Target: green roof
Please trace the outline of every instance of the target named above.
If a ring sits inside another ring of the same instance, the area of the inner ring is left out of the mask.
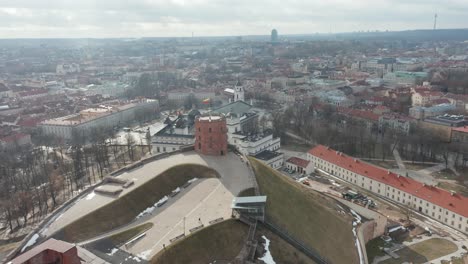
[[[236,101],[216,109],[212,110],[212,113],[217,113],[224,114],[233,113],[237,115],[238,116],[240,116],[246,113],[249,113],[252,106],[249,104],[243,101]]]

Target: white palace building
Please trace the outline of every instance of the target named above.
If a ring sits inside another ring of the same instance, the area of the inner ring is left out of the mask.
[[[464,233],[468,233],[468,198],[462,195],[418,182],[410,178],[399,175],[379,167],[364,162],[322,145],[318,145],[307,152],[307,160],[311,161],[315,169],[323,171],[340,178],[359,187],[411,208],[429,217]]]

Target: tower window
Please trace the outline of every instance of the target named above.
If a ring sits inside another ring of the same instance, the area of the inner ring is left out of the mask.
[[[211,126],[209,129],[209,133],[213,132],[212,131]]]

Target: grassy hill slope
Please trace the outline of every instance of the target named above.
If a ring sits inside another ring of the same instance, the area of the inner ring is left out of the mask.
[[[238,221],[231,219],[207,227],[166,248],[153,257],[150,263],[159,264],[186,263],[197,264],[214,263],[214,261],[221,263],[233,260],[239,253],[247,237],[249,227]]]
[[[200,178],[206,178],[219,177],[219,174],[214,170],[205,166],[194,164],[186,164],[173,167],[169,169],[128,193],[106,205],[78,219],[65,227],[53,237],[70,242],[78,242],[86,240],[130,222],[141,212],[155,203],[176,188],[181,186],[189,180],[195,177]]]
[[[267,220],[281,228],[320,253],[322,257],[326,258],[332,263],[359,263],[358,255],[352,231],[352,221],[351,217],[339,214],[336,209],[335,201],[318,193],[305,188],[296,182],[286,177],[255,159],[251,159],[251,163],[257,179],[260,191],[262,195],[267,195],[267,201],[266,212]]]

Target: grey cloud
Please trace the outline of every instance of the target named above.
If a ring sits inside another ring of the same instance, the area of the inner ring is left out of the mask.
[[[130,1],[120,0],[18,0],[14,1],[0,0],[0,35],[5,37],[32,36],[39,30],[41,34],[56,34],[60,32],[61,36],[76,37],[87,37],[79,34],[87,34],[95,37],[105,32],[106,36],[110,35],[121,36],[125,34],[139,36],[162,36],[184,34],[195,29],[199,35],[252,34],[267,34],[270,27],[277,27],[281,32],[302,33],[327,32],[332,24],[334,31],[351,31],[373,29],[406,29],[430,27],[433,13],[437,11],[439,15],[440,25],[448,27],[468,27],[468,21],[464,18],[468,10],[468,0],[446,0],[443,4],[435,0],[383,0],[379,1],[353,0],[330,0],[326,1],[312,0],[305,1],[295,0],[284,1],[276,0],[236,0],[134,0]],[[11,35],[12,28],[22,28],[21,32]],[[88,32],[77,29],[90,28]]]

